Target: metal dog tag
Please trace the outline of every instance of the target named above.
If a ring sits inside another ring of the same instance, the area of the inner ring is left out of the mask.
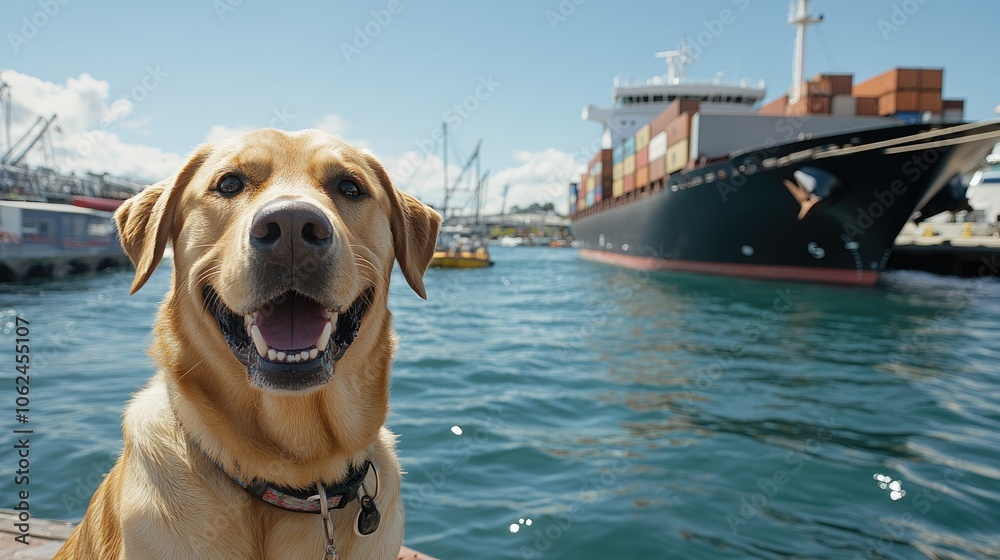
[[[380,513],[371,497],[364,495],[359,499],[361,505],[355,525],[355,531],[360,536],[368,536],[377,530],[380,522]]]

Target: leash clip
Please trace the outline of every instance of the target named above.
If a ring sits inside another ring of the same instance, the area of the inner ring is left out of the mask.
[[[324,551],[323,560],[339,560],[339,555],[334,542],[334,532],[335,528],[329,511],[326,492],[325,488],[320,481],[317,485],[318,493],[320,500],[320,510],[326,543]]]

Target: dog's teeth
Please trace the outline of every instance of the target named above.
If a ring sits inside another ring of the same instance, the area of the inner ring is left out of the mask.
[[[308,352],[309,359],[315,359],[318,355],[319,352],[315,347]]]
[[[258,353],[262,356],[269,355],[269,349],[257,325],[253,325],[250,330],[250,334]]]
[[[276,350],[272,349],[268,349],[267,352],[267,356],[268,360],[272,361],[272,362],[276,360],[277,356],[277,354]]]
[[[305,361],[305,360],[309,359],[310,353],[309,351],[305,351],[300,352],[299,357],[301,361]]]
[[[253,322],[253,315],[245,315],[244,318],[245,327],[249,328],[250,326]]]
[[[327,309],[323,309],[323,317],[328,320],[332,318],[333,314],[333,312]]]
[[[328,322],[324,327],[322,332],[317,341],[316,346],[319,349],[325,349],[327,346],[331,335],[333,331],[333,327],[332,323]]]
[[[280,362],[286,361],[286,353],[282,351],[278,351],[276,355],[277,361],[282,361]]]

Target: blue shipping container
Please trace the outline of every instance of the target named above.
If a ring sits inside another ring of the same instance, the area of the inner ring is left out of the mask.
[[[613,153],[613,163],[621,163],[624,158],[624,145],[619,145],[618,147],[614,148]]]
[[[586,203],[585,201],[587,207],[593,206],[595,202],[595,193],[592,191],[586,194]]]
[[[635,154],[635,140],[634,136],[629,138],[625,142],[625,157],[627,157]]]

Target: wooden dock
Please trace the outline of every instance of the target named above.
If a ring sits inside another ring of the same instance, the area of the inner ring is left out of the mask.
[[[0,509],[0,558],[7,560],[52,560],[56,553],[75,528],[75,524],[51,520],[32,518],[30,522],[31,532],[28,546],[14,540],[18,533],[14,525],[18,520],[17,512],[7,509]],[[396,560],[436,560],[431,557],[403,546]]]
[[[907,225],[897,238],[887,268],[907,270],[922,270],[939,274],[972,277],[1000,276],[1000,230],[994,225],[973,223],[945,223],[935,224]]]

